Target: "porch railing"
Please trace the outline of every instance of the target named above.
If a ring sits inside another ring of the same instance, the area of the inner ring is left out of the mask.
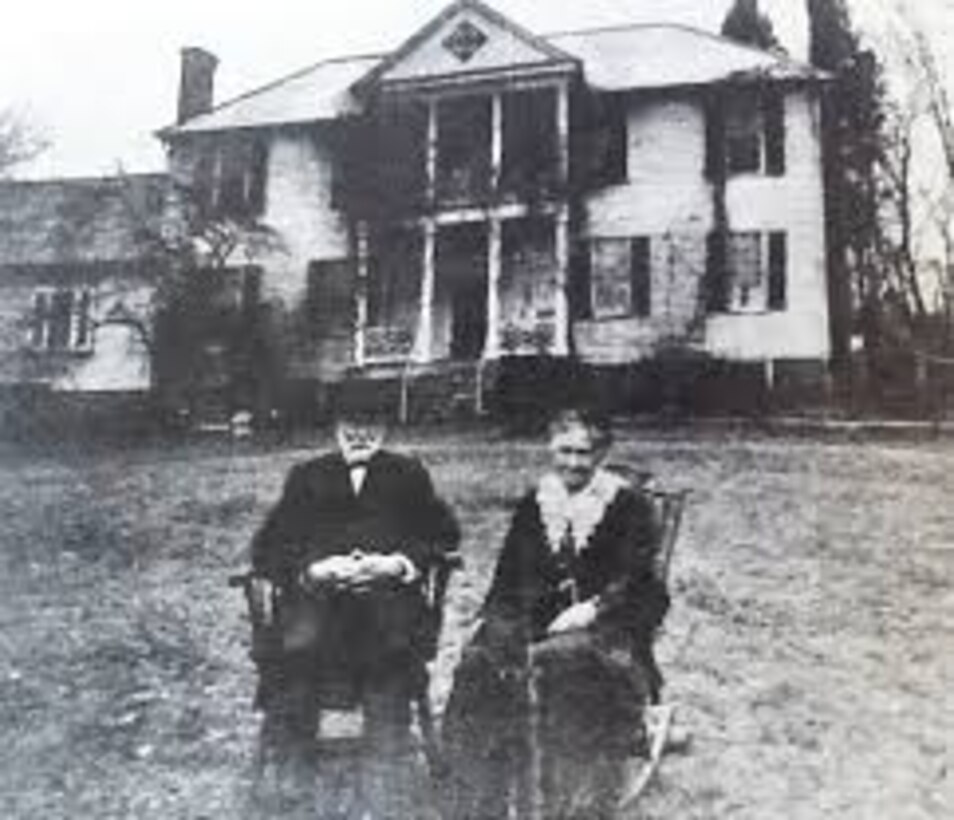
[[[383,326],[371,326],[364,329],[364,352],[365,360],[369,363],[401,362],[409,358],[413,349],[414,335],[412,330],[405,327]]]

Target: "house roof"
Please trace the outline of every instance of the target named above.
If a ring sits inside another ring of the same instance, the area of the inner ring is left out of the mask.
[[[820,78],[822,74],[812,67],[795,61],[784,55],[741,44],[711,33],[686,26],[673,24],[643,24],[550,35],[549,40],[563,50],[576,56],[582,63],[587,84],[598,90],[617,91],[706,85],[745,75],[756,75],[778,80]]]
[[[351,92],[351,87],[382,61],[385,55],[366,55],[325,60],[218,105],[211,111],[193,118],[182,124],[163,129],[161,136],[241,128],[262,127],[336,119],[357,110],[357,102]]]
[[[170,182],[166,174],[138,174],[119,177],[0,182],[0,267],[59,266],[127,261],[142,255],[141,230],[156,228],[163,212]]]
[[[699,29],[673,24],[638,24],[561,33],[538,38],[552,46],[554,55],[567,55],[581,63],[586,81],[592,87],[605,92],[707,85],[740,76],[754,75],[781,80],[818,80],[824,75],[812,67],[779,54],[744,45]],[[373,77],[422,36],[420,32],[390,55],[368,55],[324,61],[216,106],[212,111],[159,132],[165,137],[191,133],[333,120],[359,110],[354,93],[355,84]]]

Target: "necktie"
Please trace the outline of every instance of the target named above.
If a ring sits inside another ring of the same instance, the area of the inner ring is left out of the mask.
[[[574,574],[576,555],[576,548],[571,527],[568,521],[564,534],[561,539],[557,555],[561,578],[559,585],[560,592],[566,595],[570,603],[576,603],[578,596]]]

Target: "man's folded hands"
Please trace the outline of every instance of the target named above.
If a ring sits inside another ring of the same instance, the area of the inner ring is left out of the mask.
[[[401,553],[367,553],[355,548],[351,553],[336,555],[310,563],[303,572],[302,581],[306,588],[313,591],[329,590],[358,593],[368,591],[385,584],[398,583],[412,583],[418,576],[418,572],[412,561]]]

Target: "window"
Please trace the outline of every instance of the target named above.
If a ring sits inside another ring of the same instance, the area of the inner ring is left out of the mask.
[[[503,191],[530,196],[545,190],[556,182],[559,170],[557,135],[556,94],[552,89],[516,91],[502,95],[502,163],[500,185]]]
[[[443,100],[438,104],[437,193],[441,201],[450,203],[469,202],[486,194],[489,186],[491,159],[491,102],[489,97],[462,97]]]
[[[549,322],[553,315],[553,289],[555,285],[556,260],[555,247],[555,220],[541,215],[507,220],[502,223],[501,240],[501,267],[499,287],[499,294],[502,301],[504,322],[525,326]]]
[[[34,293],[32,321],[30,331],[30,346],[36,350],[59,351],[86,351],[92,349],[93,334],[92,319],[93,296],[89,288],[41,288]]]
[[[630,238],[592,239],[590,245],[590,262],[588,272],[590,287],[590,303],[588,313],[592,318],[599,319],[634,316],[647,318],[651,312],[651,242],[648,236]]]
[[[782,176],[785,172],[785,145],[784,98],[780,93],[756,89],[734,89],[709,99],[707,114],[707,145],[706,158],[707,174],[710,178],[743,173],[764,173],[771,176]]]
[[[574,175],[581,178],[584,184],[598,187],[626,182],[628,170],[627,99],[622,93],[604,93],[596,95],[579,107],[581,111],[576,116],[582,118],[575,127],[579,134],[579,150],[573,152]]]
[[[268,145],[263,139],[255,137],[228,135],[210,144],[205,145],[197,161],[195,186],[199,205],[210,217],[250,217],[259,215],[264,211],[268,160]]]
[[[421,102],[400,98],[382,100],[373,111],[367,123],[341,135],[349,142],[341,153],[348,158],[348,169],[345,174],[345,181],[353,189],[356,182],[361,206],[370,210],[401,213],[423,204],[427,190],[428,120],[428,107]]]
[[[502,273],[504,277],[522,274],[529,279],[544,279],[552,274],[555,266],[555,225],[553,219],[542,217],[527,217],[519,219],[506,220],[502,225]]]
[[[726,166],[729,173],[758,172],[761,168],[762,146],[762,128],[760,112],[757,98],[752,94],[741,94],[730,98],[727,105],[725,121],[725,140]]]
[[[370,256],[367,287],[368,323],[372,325],[387,325],[416,320],[420,295],[420,285],[423,266],[423,237],[420,232],[407,229],[394,229],[372,237],[372,251]]]
[[[784,311],[787,305],[787,235],[782,232],[763,233],[755,232],[720,234],[712,233],[709,238],[707,269],[708,305],[710,312],[746,313],[751,312]]]
[[[350,332],[353,324],[353,266],[349,259],[333,259],[331,260],[315,260],[309,263],[307,273],[307,288],[306,305],[308,322],[313,335],[317,337]]]
[[[762,257],[762,236],[758,233],[738,233],[730,236],[727,245],[727,267],[730,279],[728,306],[729,311],[743,312],[758,307],[764,307],[764,298],[762,294],[764,287]]]

